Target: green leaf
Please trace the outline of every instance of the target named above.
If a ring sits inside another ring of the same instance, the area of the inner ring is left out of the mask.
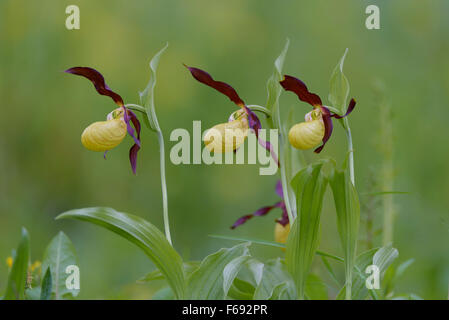
[[[272,260],[264,264],[263,271],[263,275],[259,284],[256,288],[254,295],[254,300],[262,300],[282,298],[291,300],[296,299],[296,291],[295,286],[293,280],[291,276],[288,272],[284,263],[283,264],[279,258],[278,259]]]
[[[335,68],[331,76],[330,81],[330,90],[328,98],[332,106],[338,110],[338,113],[342,115],[346,113],[347,105],[347,101],[349,94],[350,87],[347,79],[343,72],[343,68],[344,62],[348,49],[346,49],[344,54]]]
[[[188,299],[197,300],[204,300],[209,299],[216,300],[220,300],[226,297],[228,290],[232,283],[240,268],[245,261],[245,257],[249,257],[249,252],[248,247],[251,243],[243,243],[230,248],[223,248],[216,252],[206,257],[202,262],[198,269],[191,274],[188,280]]]
[[[8,281],[4,298],[6,300],[21,300],[25,299],[25,291],[27,279],[27,275],[30,256],[30,245],[28,231],[24,228],[22,228],[22,233],[20,242],[18,247],[16,253],[11,270],[9,274]]]
[[[296,288],[300,299],[304,299],[306,280],[319,243],[320,229],[320,218],[322,207],[323,199],[327,184],[327,180],[321,170],[324,163],[318,162],[307,167],[301,170],[292,181],[292,186],[296,193],[298,216],[295,220],[289,234],[286,249],[286,262],[287,268],[295,280]]]
[[[25,296],[26,300],[40,300],[41,294],[41,288],[39,287],[34,287],[32,288],[26,288],[25,292]]]
[[[271,300],[290,300],[292,296],[290,296],[290,292],[296,292],[294,286],[295,286],[293,282],[291,281],[286,281],[279,284],[273,288],[272,296],[268,299]]]
[[[159,269],[156,269],[148,273],[143,277],[136,281],[139,283],[144,283],[151,282],[157,280],[164,280],[165,278],[164,276]]]
[[[240,279],[236,277],[228,292],[228,297],[237,300],[252,300],[254,295],[255,290],[254,286],[250,283],[244,280]]]
[[[355,261],[360,217],[360,206],[358,196],[354,186],[350,180],[347,170],[339,170],[334,167],[329,179],[333,194],[337,216],[337,225],[341,243],[344,252],[345,266],[345,281],[346,287],[352,288],[352,275]],[[349,289],[346,298],[351,299],[351,293]]]
[[[42,280],[41,286],[40,299],[41,300],[50,300],[51,298],[53,285],[52,284],[52,278],[51,267],[48,267]]]
[[[147,274],[143,277],[138,280],[137,279],[137,283],[145,283],[157,280],[165,280],[165,276],[163,275],[159,269],[155,269]],[[187,277],[192,273],[199,267],[200,263],[200,262],[196,261],[192,261],[190,262],[184,262],[183,265],[184,269],[184,273]]]
[[[68,237],[61,231],[53,238],[45,250],[42,265],[42,273],[46,275],[47,269],[51,269],[52,291],[55,300],[64,299],[72,299],[78,295],[79,290],[75,289],[67,289],[66,282],[67,278],[70,274],[66,274],[66,268],[71,265],[79,266],[74,246]]]
[[[174,294],[171,288],[167,286],[159,290],[152,296],[152,300],[174,300],[175,298]]]
[[[289,217],[292,220],[295,215],[295,197],[293,191],[288,183],[291,177],[293,168],[290,162],[294,159],[297,160],[301,158],[289,156],[290,150],[288,142],[286,128],[282,125],[279,101],[280,96],[283,90],[279,82],[283,79],[282,69],[289,46],[290,41],[287,39],[286,43],[281,53],[275,61],[274,64],[274,70],[266,85],[268,97],[267,98],[266,108],[270,110],[272,115],[271,121],[268,121],[270,126],[271,127],[279,130],[279,151],[280,171],[281,181],[284,192],[284,199]],[[301,167],[304,166],[302,162]]]
[[[234,241],[239,241],[250,242],[254,244],[256,244],[276,247],[281,248],[285,248],[286,246],[285,244],[274,241],[260,239],[249,237],[228,236],[226,235],[217,235],[213,234],[208,236],[219,239],[224,239]],[[344,261],[344,259],[335,255],[321,251],[322,250],[316,250],[316,255],[320,255],[321,256],[326,257],[342,262]]]
[[[230,288],[234,281],[241,267],[250,257],[249,255],[244,255],[234,259],[226,265],[226,266],[223,271],[223,285],[224,297],[226,297]]]
[[[328,298],[327,286],[326,285],[323,281],[318,275],[310,273],[307,278],[306,282],[305,293],[308,299],[313,300],[327,300]]]
[[[88,208],[72,210],[59,215],[56,219],[67,218],[71,218],[90,222],[101,226],[119,235],[140,247],[147,255],[166,278],[174,293],[177,299],[183,299],[185,292],[185,281],[182,258],[179,255],[169,243],[163,234],[153,225],[140,217],[120,212],[110,208],[98,207]]]
[[[282,92],[282,88],[279,82],[283,80],[282,70],[285,59],[290,43],[289,39],[287,39],[284,47],[282,51],[275,61],[274,64],[274,69],[273,73],[267,82],[267,94],[268,94],[266,106],[272,112],[273,116],[277,113],[277,109],[279,106],[278,100]]]
[[[385,272],[398,255],[398,250],[389,246],[371,249],[357,256],[354,267],[354,279],[352,283],[351,298],[355,300],[361,300],[366,299],[369,293],[377,300],[377,294],[375,290],[369,290],[366,286],[366,280],[370,274],[365,273],[367,267],[374,264],[379,268],[380,273],[381,287],[382,285],[382,279]],[[346,286],[344,286],[337,296],[337,299],[344,299],[346,296]]]
[[[373,257],[373,264],[377,266],[381,272],[381,277],[385,272],[386,270],[398,256],[399,254],[397,249],[392,247],[391,243],[390,245],[382,247],[377,251]]]
[[[152,130],[156,132],[160,132],[160,129],[155,110],[154,97],[154,90],[156,83],[156,73],[160,58],[168,46],[168,42],[151,60],[149,64],[150,70],[150,79],[144,91],[140,92],[139,93],[141,104],[145,107],[148,120]]]

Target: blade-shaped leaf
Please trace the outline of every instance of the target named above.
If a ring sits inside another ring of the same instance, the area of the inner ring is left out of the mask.
[[[228,292],[228,297],[229,297],[236,300],[252,300],[254,295],[255,290],[254,286],[250,283],[244,280],[240,279],[236,277]]]
[[[284,126],[282,125],[279,101],[280,96],[283,90],[279,82],[283,80],[282,70],[284,62],[289,46],[290,41],[287,39],[286,43],[281,53],[275,61],[274,64],[274,70],[266,85],[268,94],[266,106],[271,112],[271,121],[267,121],[271,127],[279,130],[279,139],[278,143],[279,147],[279,156],[281,180],[286,208],[290,218],[292,219],[296,216],[295,205],[295,196],[288,182],[291,177],[291,165],[290,161],[294,158],[287,156],[289,152],[287,134]],[[293,159],[302,159],[297,157],[296,157]]]
[[[328,298],[327,287],[325,283],[323,281],[318,275],[310,273],[307,278],[306,282],[305,293],[306,297],[310,300],[327,300]]]
[[[166,239],[164,235],[153,225],[140,217],[125,213],[119,212],[111,208],[97,207],[92,208],[87,208],[68,211],[58,216],[57,219],[66,218],[71,218],[90,222],[101,226],[121,236],[140,247],[147,255],[166,278],[177,299],[184,299],[185,285],[183,265],[182,259]]]
[[[283,264],[279,258],[278,259],[272,260],[264,264],[263,275],[259,284],[256,288],[254,295],[254,300],[263,300],[280,298],[292,300],[292,299],[296,299],[296,291],[295,286],[293,280],[291,276],[288,272],[284,263]]]
[[[327,184],[327,179],[321,171],[324,162],[318,162],[303,169],[298,173],[292,181],[292,186],[296,193],[298,216],[295,220],[289,234],[286,249],[286,263],[288,271],[292,274],[296,284],[296,288],[300,299],[304,299],[306,280],[319,243],[320,227],[320,219],[323,199]]]
[[[52,278],[51,267],[48,267],[42,280],[41,286],[40,299],[41,300],[50,300],[51,298],[53,285],[52,284]]]
[[[171,288],[167,286],[159,290],[152,296],[152,300],[174,300],[175,298],[174,294]]]
[[[24,228],[22,228],[22,233],[20,243],[19,243],[11,270],[9,274],[7,288],[4,297],[5,300],[21,300],[25,299],[25,291],[27,279],[27,275],[30,255],[30,245],[28,231]]]
[[[150,70],[150,79],[144,91],[139,92],[140,99],[143,106],[145,107],[148,120],[152,129],[156,132],[160,130],[155,110],[154,97],[154,90],[156,83],[156,73],[160,58],[168,46],[168,42],[159,52],[154,55],[149,64]]]
[[[354,279],[352,283],[351,298],[355,300],[365,300],[369,293],[376,298],[377,296],[375,290],[369,290],[366,285],[366,279],[371,275],[366,273],[367,266],[375,265],[379,268],[381,284],[382,285],[383,276],[390,265],[398,255],[397,249],[388,246],[386,247],[370,249],[357,256],[354,267]],[[344,286],[337,296],[337,299],[344,299],[346,296],[346,286]]]
[[[338,110],[337,113],[342,115],[346,113],[347,105],[347,101],[349,94],[350,87],[349,82],[343,72],[343,68],[344,62],[348,49],[346,49],[342,57],[332,73],[330,80],[330,90],[328,98],[332,106]]]
[[[66,273],[66,268],[71,265],[79,266],[74,246],[68,237],[61,231],[53,238],[45,250],[42,265],[42,271],[44,275],[49,268],[51,270],[52,288],[52,293],[55,300],[64,299],[72,299],[78,295],[79,291],[78,289],[67,289],[66,283],[67,277],[71,275]]]
[[[337,225],[341,243],[344,252],[345,266],[345,283],[346,287],[352,288],[352,275],[355,261],[360,217],[360,208],[358,196],[354,186],[351,181],[347,170],[339,170],[334,167],[329,179],[333,194],[337,216]],[[349,289],[346,296],[347,300],[351,298],[351,293]]]
[[[165,278],[164,274],[158,269],[156,269],[148,273],[137,281],[137,283],[145,283],[157,280],[164,280]],[[185,276],[187,277],[192,273],[199,267],[200,263],[199,261],[192,261],[188,262],[183,262],[184,272]]]
[[[227,293],[226,287],[229,288],[238,272],[239,269],[245,260],[242,256],[250,257],[248,247],[251,243],[243,243],[230,248],[223,248],[216,252],[206,257],[202,262],[198,269],[191,274],[188,280],[188,299],[201,300],[209,299],[218,300],[223,299]],[[229,264],[231,264],[228,270],[226,269]]]
[[[250,257],[249,255],[244,255],[234,259],[229,263],[226,266],[223,271],[223,285],[224,297],[226,297],[230,288],[234,281],[241,267]]]

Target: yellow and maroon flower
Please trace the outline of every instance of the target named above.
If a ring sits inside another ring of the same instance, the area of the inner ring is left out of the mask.
[[[103,76],[96,69],[85,67],[73,67],[64,72],[87,78],[92,82],[97,92],[101,95],[109,96],[119,107],[108,114],[106,121],[94,122],[84,130],[81,139],[83,145],[90,150],[104,152],[104,158],[107,152],[120,144],[128,133],[133,138],[134,142],[133,146],[129,149],[129,157],[132,170],[134,174],[136,173],[137,157],[137,153],[141,147],[140,136],[140,132],[141,128],[140,123],[136,115],[130,110],[126,108],[121,96],[110,89],[106,84]]]
[[[305,122],[298,123],[291,128],[289,134],[289,141],[296,149],[310,149],[316,146],[322,141],[322,145],[314,150],[315,153],[320,153],[332,134],[333,128],[332,117],[340,119],[350,114],[353,110],[356,103],[355,99],[351,99],[346,114],[341,116],[331,112],[327,107],[322,104],[321,98],[317,95],[308,91],[307,86],[300,80],[292,76],[284,75],[284,79],[280,83],[285,90],[294,92],[300,100],[309,104],[314,108],[312,112],[305,115]]]
[[[270,152],[274,160],[279,164],[277,156],[270,142],[260,138],[259,131],[262,127],[259,119],[255,113],[249,108],[239,96],[233,87],[226,83],[219,81],[215,81],[210,74],[200,69],[185,65],[195,79],[200,82],[215,89],[225,95],[241,109],[231,115],[227,123],[223,123],[215,126],[207,132],[204,138],[205,145],[210,151],[217,152],[225,152],[237,149],[244,141],[248,134],[248,128],[253,130],[257,138],[260,145]],[[231,133],[229,136],[224,132],[227,131]],[[219,137],[218,141],[214,139]]]

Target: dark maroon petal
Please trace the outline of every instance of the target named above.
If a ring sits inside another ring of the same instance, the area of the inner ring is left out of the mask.
[[[325,131],[323,139],[323,143],[321,146],[314,150],[315,153],[320,153],[329,139],[332,133],[333,129],[333,125],[331,117],[331,114],[328,108],[321,106],[322,118],[324,123],[325,129]]]
[[[291,91],[295,93],[301,101],[306,102],[315,107],[323,105],[319,96],[313,93],[309,92],[307,86],[300,80],[292,76],[284,75],[284,80],[280,81],[281,86],[287,91]]]
[[[136,174],[137,160],[137,154],[140,149],[140,146],[136,144],[135,144],[130,148],[129,153],[129,157],[132,170],[134,174]]]
[[[284,198],[283,194],[283,190],[281,180],[279,180],[276,184],[275,190],[279,197]]]
[[[337,118],[335,119],[340,119],[345,117],[349,115],[353,110],[356,104],[356,102],[354,98],[352,98],[348,106],[347,112],[342,116],[336,114],[332,114],[331,116]]]
[[[82,76],[88,79],[94,84],[95,88],[99,94],[111,97],[117,105],[122,106],[124,105],[123,101],[121,96],[111,90],[106,84],[104,78],[101,73],[96,70],[92,68],[84,67],[75,67],[66,70],[65,72],[77,75]]]
[[[124,120],[127,125],[127,129],[128,133],[133,139],[135,143],[136,144],[140,146],[140,127],[141,129],[140,123],[135,114],[135,113],[125,107],[122,108],[125,108],[124,116]],[[131,126],[130,119],[133,124],[135,128],[137,131],[137,138],[134,133],[134,128]]]
[[[128,111],[123,114],[125,114],[124,118],[126,123],[126,117],[128,120],[127,124],[128,128],[128,132],[133,138],[135,142],[129,151],[129,156],[132,169],[133,173],[136,174],[137,158],[137,154],[141,147],[140,138],[141,125],[136,115],[130,110],[126,110]],[[137,139],[134,134],[134,131],[129,122],[130,119],[137,132]],[[130,128],[132,131],[132,133],[130,133]]]
[[[238,219],[231,227],[231,229],[234,229],[239,226],[243,224],[250,219],[255,216],[263,216],[267,214],[273,209],[281,206],[281,202],[279,202],[271,206],[267,206],[259,209],[253,213],[248,215],[246,215]]]
[[[282,207],[282,214],[281,218],[275,220],[276,222],[281,224],[281,225],[285,227],[289,222],[288,214],[286,209],[285,204],[286,203],[282,202],[283,206]]]
[[[271,143],[260,138],[259,135],[259,131],[261,128],[261,123],[259,119],[255,113],[246,106],[243,106],[248,116],[248,122],[249,126],[254,132],[258,140],[258,143],[264,148],[269,151],[273,159],[274,159],[278,166],[279,166],[279,161],[274,149]]]
[[[239,106],[243,106],[244,104],[243,100],[239,97],[237,93],[231,86],[226,83],[218,81],[214,81],[210,74],[200,69],[183,65],[188,68],[192,75],[196,80],[213,88],[225,95],[232,101]]]
[[[239,226],[243,224],[247,221],[253,217],[253,215],[251,215],[253,214],[247,215],[240,218],[229,228],[234,229]]]

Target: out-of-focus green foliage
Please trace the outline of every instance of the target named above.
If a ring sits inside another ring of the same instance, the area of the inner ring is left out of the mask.
[[[91,66],[102,72],[109,86],[122,95],[126,103],[138,103],[138,92],[148,80],[147,64],[150,57],[168,41],[170,45],[159,65],[156,100],[159,123],[166,138],[174,128],[192,128],[192,120],[202,120],[203,130],[227,119],[234,107],[226,98],[193,82],[182,63],[204,68],[217,77],[233,85],[246,102],[264,105],[266,98],[265,84],[273,69],[273,61],[289,37],[291,45],[282,71],[299,77],[324,100],[329,91],[329,76],[345,48],[350,48],[345,63],[345,73],[351,84],[351,94],[358,102],[350,120],[353,137],[357,187],[360,193],[390,191],[370,188],[369,179],[382,165],[379,112],[373,83],[381,80],[391,103],[394,152],[394,191],[406,191],[410,193],[394,195],[395,215],[394,247],[400,251],[400,262],[414,257],[415,262],[396,282],[397,292],[414,292],[424,298],[447,298],[448,271],[449,209],[449,150],[446,146],[449,91],[449,2],[442,0],[424,2],[417,0],[378,1],[381,14],[381,30],[367,30],[364,25],[366,1],[239,1],[173,0],[128,2],[112,0],[107,3],[83,0],[76,1],[81,11],[81,30],[68,31],[65,27],[65,7],[74,2],[45,0],[32,2],[23,0],[1,0],[0,5],[0,93],[2,115],[0,119],[0,291],[5,292],[9,270],[4,261],[19,241],[20,227],[25,225],[33,236],[31,260],[41,257],[52,235],[62,229],[70,236],[79,256],[81,279],[80,298],[148,298],[160,287],[131,283],[155,268],[139,250],[123,240],[95,227],[52,219],[59,213],[76,207],[109,206],[144,217],[162,229],[162,211],[157,140],[147,129],[143,134],[137,176],[132,176],[128,161],[129,138],[109,153],[106,161],[98,154],[84,150],[79,140],[83,129],[94,121],[103,120],[114,107],[110,99],[98,95],[88,81],[79,81],[61,72],[71,66]],[[278,200],[272,190],[277,177],[259,176],[257,165],[175,165],[167,162],[167,179],[173,244],[187,260],[197,260],[229,243],[222,239],[209,239],[208,233],[224,234],[235,219],[266,203],[267,199]],[[336,230],[332,196],[324,198],[320,249],[342,256]],[[232,233],[238,236],[271,240],[276,212],[265,218],[252,220]],[[305,152],[308,161],[327,156],[336,157],[340,164],[347,154],[343,129],[335,125],[335,132],[321,155]],[[279,101],[284,113],[294,107],[293,118],[299,122],[310,109],[293,95],[283,94]],[[254,256],[268,259],[280,255],[279,248],[253,246]],[[381,226],[382,206],[374,209],[374,225]],[[374,246],[381,245],[381,238],[374,232]],[[329,296],[335,296],[340,288],[329,288]],[[318,263],[312,266],[314,273],[324,267]],[[167,141],[167,155],[172,145]],[[360,238],[366,230],[361,226]],[[366,249],[361,244],[359,253]]]

